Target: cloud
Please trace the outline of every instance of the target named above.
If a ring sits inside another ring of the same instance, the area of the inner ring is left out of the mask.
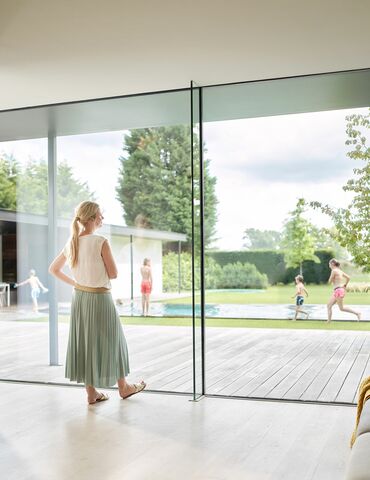
[[[336,182],[348,177],[355,166],[354,162],[347,157],[345,125],[345,116],[354,110],[343,110],[339,111],[320,112],[240,120],[225,122],[214,122],[205,125],[205,141],[208,149],[207,158],[211,159],[211,173],[223,176],[227,170],[256,181],[283,182],[291,183],[298,182],[316,183],[317,181]]]

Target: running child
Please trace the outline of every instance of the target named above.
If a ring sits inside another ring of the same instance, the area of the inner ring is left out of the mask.
[[[36,275],[35,269],[31,269],[29,273],[29,278],[28,278],[22,282],[17,284],[15,284],[15,288],[17,288],[24,285],[29,284],[29,285],[31,289],[31,297],[33,305],[33,310],[34,312],[38,312],[38,299],[40,295],[40,289],[42,289],[43,293],[49,292],[48,291],[48,289],[44,286]]]
[[[361,313],[352,309],[348,307],[345,307],[343,303],[346,292],[346,288],[350,280],[349,276],[339,268],[340,266],[340,262],[334,258],[329,261],[329,267],[331,270],[331,274],[329,278],[328,283],[333,283],[333,293],[330,298],[327,305],[328,314],[328,318],[327,323],[331,322],[332,316],[332,308],[335,303],[337,303],[340,310],[346,312],[351,313],[357,316],[357,320],[360,321],[361,317]]]
[[[305,294],[308,298],[308,293],[304,285],[304,279],[302,275],[298,275],[295,277],[296,291],[295,295],[291,298],[296,298],[296,306],[295,315],[293,319],[293,320],[297,320],[298,313],[301,313],[306,315],[306,319],[308,318],[309,314],[309,313],[305,311],[300,308],[303,304],[304,302],[304,296]]]

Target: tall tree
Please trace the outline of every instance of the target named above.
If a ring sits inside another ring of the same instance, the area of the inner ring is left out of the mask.
[[[281,232],[276,231],[272,230],[261,230],[253,228],[247,228],[244,233],[243,240],[245,240],[244,246],[250,250],[261,250],[265,249],[278,250],[280,246],[281,238]]]
[[[317,202],[311,202],[311,206],[319,209],[331,218],[335,227],[335,240],[343,247],[349,251],[355,264],[368,272],[370,271],[370,146],[368,146],[370,125],[370,108],[368,114],[354,114],[346,117],[346,132],[347,136],[346,145],[350,147],[347,156],[351,159],[357,161],[362,162],[363,167],[353,169],[354,177],[348,180],[343,187],[343,191],[352,193],[353,197],[347,208],[337,208]]]
[[[304,218],[304,213],[306,209],[306,205],[304,199],[300,198],[297,202],[295,209],[290,213],[290,217],[285,221],[281,245],[284,252],[284,259],[287,267],[299,267],[300,274],[303,275],[302,265],[304,261],[311,260],[316,263],[320,263],[319,259],[315,254],[315,238],[312,234],[312,226],[310,222]]]
[[[185,233],[190,241],[192,233],[191,163],[190,165],[191,150],[190,127],[180,125],[178,126],[138,129],[134,130],[124,137],[124,150],[126,154],[120,157],[121,164],[117,189],[117,198],[122,206],[125,220],[127,225],[143,226],[149,228]],[[216,179],[209,174],[209,160],[205,160],[204,164],[205,200],[205,238],[206,244],[210,243],[214,235],[217,215],[216,210],[217,201],[215,191]],[[194,166],[199,169],[199,164]]]
[[[0,208],[10,210],[35,214],[46,215],[48,210],[48,170],[47,163],[43,160],[31,160],[22,168],[16,160],[12,157],[3,156],[0,160]],[[70,218],[73,212],[74,207],[80,202],[87,199],[93,199],[94,197],[87,184],[75,178],[71,167],[65,162],[59,162],[57,169],[57,212],[59,217],[66,218]]]
[[[17,198],[17,180],[19,172],[19,165],[13,156],[2,155],[0,158],[0,208],[8,210],[16,210]]]

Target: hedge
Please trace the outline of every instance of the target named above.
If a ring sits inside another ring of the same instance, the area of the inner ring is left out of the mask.
[[[245,250],[243,251],[207,251],[206,256],[215,260],[221,267],[238,262],[251,264],[255,266],[259,272],[267,275],[270,284],[284,283],[285,284],[292,282],[294,278],[299,272],[299,268],[291,268],[287,269],[284,261],[284,257],[283,253],[270,250],[249,251]],[[303,274],[306,283],[326,283],[329,277],[330,273],[328,265],[329,260],[334,256],[333,252],[329,250],[318,250],[314,253],[320,258],[320,263],[316,263],[312,261],[303,262]]]
[[[228,264],[222,267],[211,257],[205,257],[205,285],[206,289],[241,288],[266,288],[268,285],[268,280],[266,275],[260,273],[253,264],[236,262],[235,264]],[[170,292],[178,291],[178,264],[179,258],[177,254],[171,252],[163,256],[163,291]],[[192,284],[192,258],[190,253],[183,252],[180,256],[181,272],[181,291],[187,291],[191,290]],[[199,290],[199,266],[195,265],[195,279],[196,289]]]

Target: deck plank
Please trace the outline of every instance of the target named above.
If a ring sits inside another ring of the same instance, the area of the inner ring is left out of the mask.
[[[362,379],[370,374],[370,332],[302,330],[252,329],[211,327],[206,330],[206,383],[207,393],[214,394],[315,401],[355,403],[357,396],[358,386]],[[131,373],[130,380],[145,378],[150,389],[180,392],[192,392],[192,328],[186,327],[124,325],[124,329],[129,348]],[[0,378],[69,383],[64,377],[64,361],[68,337],[68,325],[61,323],[59,327],[60,366],[48,366],[48,327],[47,323],[0,321]]]

